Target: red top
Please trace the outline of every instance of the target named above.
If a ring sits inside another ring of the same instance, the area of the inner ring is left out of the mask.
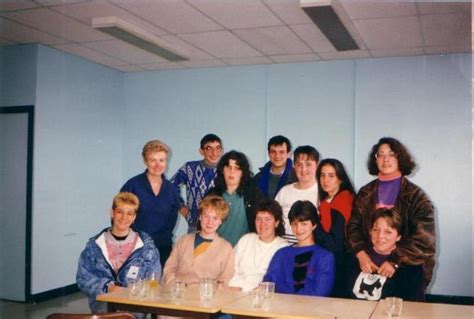
[[[348,191],[344,190],[336,195],[330,203],[324,200],[320,203],[320,208],[319,206],[322,228],[327,232],[329,232],[331,228],[331,209],[335,209],[342,214],[344,218],[346,223],[349,221],[351,214],[352,208],[352,204],[354,196]]]

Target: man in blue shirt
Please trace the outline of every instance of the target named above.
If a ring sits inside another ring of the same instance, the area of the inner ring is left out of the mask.
[[[255,180],[258,186],[265,196],[270,198],[274,198],[278,192],[283,186],[296,182],[296,176],[293,168],[293,164],[290,158],[291,146],[289,139],[281,135],[271,137],[267,146],[268,156],[270,160],[264,166],[260,168],[260,172],[255,176]]]
[[[196,231],[199,213],[199,204],[209,189],[214,186],[214,180],[216,176],[216,167],[222,154],[222,143],[220,138],[214,134],[207,134],[201,139],[199,153],[203,156],[203,160],[190,161],[185,163],[175,174],[170,181],[177,187],[178,191],[183,184],[186,188],[186,205],[182,204],[180,212],[188,223],[188,233]]]
[[[147,142],[143,148],[142,154],[144,162],[147,168],[145,172],[130,179],[123,186],[120,191],[123,192],[130,192],[136,195],[140,201],[140,205],[133,228],[146,232],[152,239],[160,254],[160,262],[163,267],[171,252],[173,231],[176,224],[180,202],[179,194],[173,184],[165,178],[164,174],[167,164],[169,149],[167,145],[162,142],[157,140]]]

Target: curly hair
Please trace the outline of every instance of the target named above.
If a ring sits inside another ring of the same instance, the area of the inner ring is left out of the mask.
[[[328,158],[321,161],[317,169],[316,174],[318,185],[319,200],[321,201],[325,199],[329,194],[323,190],[320,180],[322,168],[327,165],[333,167],[335,171],[337,177],[341,182],[338,193],[346,190],[350,192],[350,193],[354,195],[355,191],[351,181],[343,165],[338,159]]]
[[[221,197],[219,196],[210,194],[210,195],[205,196],[199,204],[199,215],[203,214],[206,210],[210,208],[214,209],[219,218],[223,221],[225,221],[228,215],[229,207],[228,203]]]
[[[243,190],[248,183],[250,183],[253,174],[250,170],[250,166],[247,158],[244,154],[240,152],[235,150],[231,150],[223,155],[219,161],[217,168],[217,173],[215,181],[215,188],[224,191],[228,188],[224,177],[224,167],[229,166],[230,160],[234,160],[239,167],[242,172],[241,180],[238,187],[236,191],[239,196],[243,196]]]
[[[285,223],[283,219],[283,215],[281,206],[275,199],[266,198],[257,203],[255,210],[256,211],[255,218],[256,219],[258,212],[265,212],[271,214],[275,220],[278,224],[274,233],[278,236],[283,236],[285,233]]]
[[[159,140],[152,140],[147,142],[144,146],[142,150],[142,156],[145,161],[147,160],[147,156],[152,153],[159,152],[163,152],[167,154],[169,154],[169,147],[163,142]]]
[[[376,161],[376,155],[381,145],[385,144],[389,145],[390,149],[394,152],[396,157],[398,161],[398,166],[403,176],[410,175],[413,170],[416,166],[416,164],[409,153],[407,149],[401,142],[394,138],[390,137],[383,137],[373,146],[368,158],[367,164],[368,168],[369,174],[374,175],[378,175],[379,171]]]

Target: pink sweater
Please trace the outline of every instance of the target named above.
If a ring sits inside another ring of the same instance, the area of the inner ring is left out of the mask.
[[[213,278],[227,286],[234,273],[234,253],[232,247],[227,241],[222,238],[217,236],[212,242],[206,251],[198,256],[194,258],[194,246],[195,234],[186,234],[178,240],[169,257],[165,265],[163,273],[163,280],[166,285],[176,279],[183,281],[188,284],[198,284],[200,278]]]

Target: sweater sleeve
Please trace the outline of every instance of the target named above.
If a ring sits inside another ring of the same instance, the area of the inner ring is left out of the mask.
[[[171,177],[170,182],[175,186],[178,193],[179,195],[181,192],[181,188],[180,190],[181,185],[185,184],[187,180],[186,167],[186,163]],[[181,206],[185,205],[184,201],[181,197],[182,196],[179,197]]]
[[[359,192],[354,200],[353,207],[350,219],[347,225],[347,237],[349,246],[355,254],[362,250],[366,250],[367,246],[366,236],[364,236],[365,231],[364,224],[364,220],[362,202],[363,202],[362,198],[367,195],[363,188]]]
[[[184,249],[183,245],[184,237],[181,237],[173,248],[171,253],[164,266],[163,273],[163,282],[164,284],[168,284],[174,281],[175,280],[178,269],[181,250]]]
[[[219,282],[223,283],[224,286],[228,286],[230,281],[234,274],[234,252],[231,245],[226,242],[226,246],[222,251],[223,256],[224,254],[223,261],[223,266],[222,271],[218,279]]]
[[[245,280],[244,279],[244,268],[243,270],[240,264],[242,259],[245,258],[245,253],[244,249],[246,238],[245,234],[238,242],[234,248],[234,274],[230,281],[229,282],[229,286],[234,287],[239,287],[243,289],[244,289]]]
[[[331,294],[334,282],[335,276],[335,263],[333,254],[327,251],[317,251],[313,256],[311,261],[312,267],[317,272],[308,276],[307,281],[304,288],[297,293],[301,294],[317,296],[328,296]]]

